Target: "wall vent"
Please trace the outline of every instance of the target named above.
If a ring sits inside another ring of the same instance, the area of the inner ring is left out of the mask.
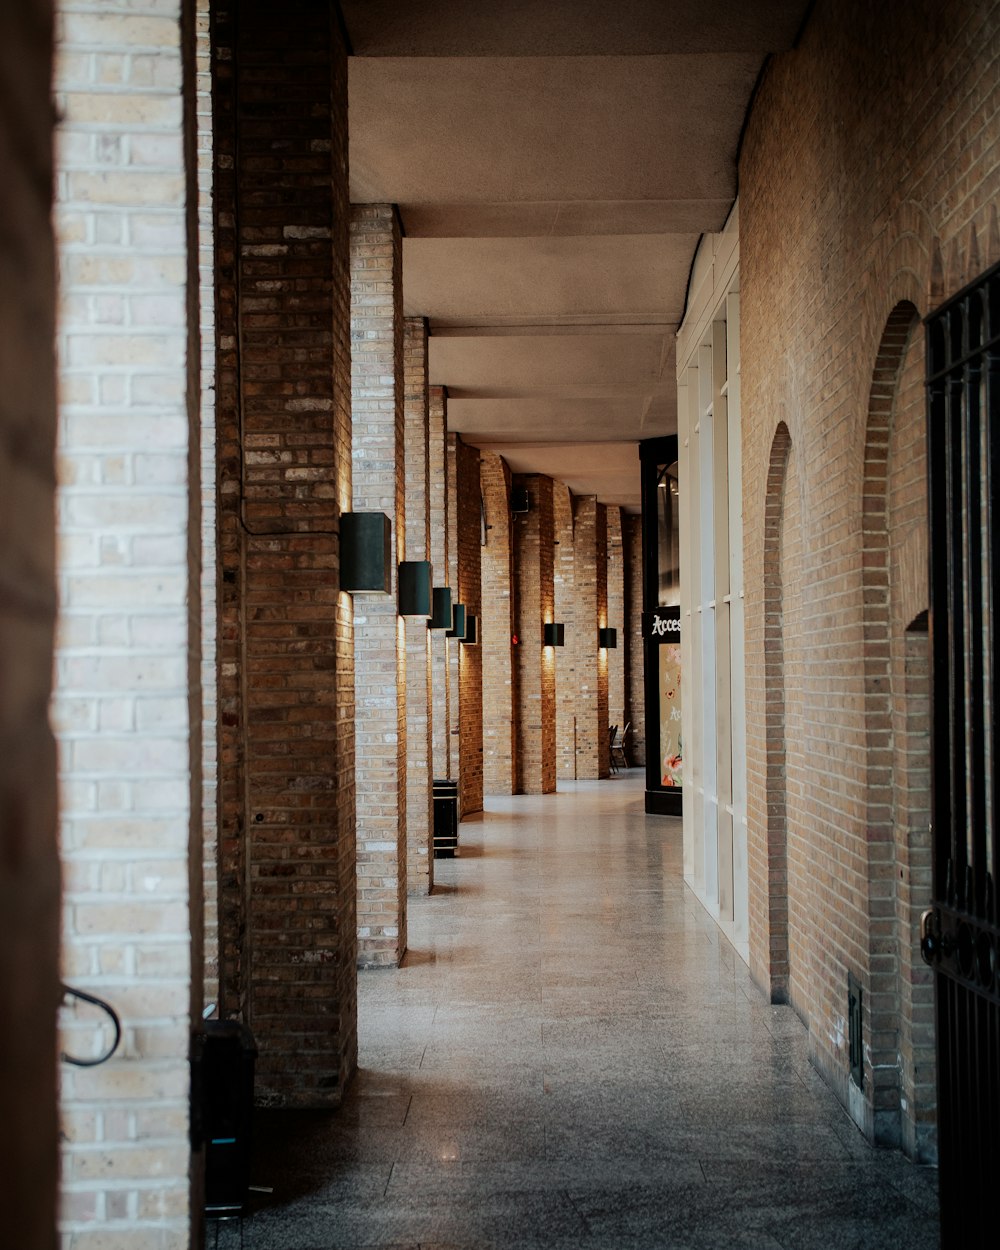
[[[862,1027],[862,986],[849,971],[848,976],[848,1024],[850,1071],[851,1079],[859,1089],[863,1089],[863,1050]]]

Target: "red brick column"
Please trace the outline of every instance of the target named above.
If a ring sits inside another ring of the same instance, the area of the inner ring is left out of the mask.
[[[446,389],[442,387],[431,387],[429,391],[429,456],[431,555],[435,586],[450,585],[447,467]],[[450,754],[450,718],[451,688],[448,661],[449,647],[443,631],[433,629],[430,641],[432,661],[432,733],[433,777],[448,778],[452,777]],[[453,602],[457,601],[456,586],[452,584]]]
[[[517,657],[519,697],[515,712],[517,716],[521,790],[526,793],[550,793],[556,790],[555,676],[558,648],[542,646],[543,622],[554,621],[553,546],[553,484],[551,479],[539,475],[515,478],[515,484],[528,489],[530,511],[516,516],[514,527],[514,564],[517,581],[517,616],[519,643]]]
[[[577,652],[578,637],[574,626],[575,609],[573,518],[573,495],[565,485],[556,481],[553,486],[554,522],[554,618],[566,625],[566,644],[559,654],[556,666],[556,740],[558,777],[573,781],[576,777]]]
[[[356,1062],[353,624],[350,599],[338,592],[340,512],[350,508],[351,454],[347,159],[347,60],[331,4],[295,0],[276,6],[253,0],[225,12],[214,12],[215,81],[218,394],[220,566],[220,977],[223,1014],[241,1016],[253,1027],[259,1046],[257,1093],[276,1103],[335,1105]]]
[[[629,760],[638,767],[646,764],[646,748],[643,641],[642,636],[642,562],[641,517],[629,515],[623,521],[623,561],[626,571],[626,589],[625,594],[628,611],[627,624],[624,636],[619,638],[619,646],[626,647],[627,693],[631,727]]]
[[[592,496],[580,499],[576,503],[574,533],[576,608],[574,628],[577,639],[577,777],[584,779],[596,779],[609,776],[608,715],[608,672],[607,653],[598,651],[598,629],[607,621],[607,533],[606,508]]]
[[[481,649],[483,680],[484,789],[486,794],[509,795],[518,791],[515,702],[517,675],[511,638],[515,630],[512,591],[512,520],[509,507],[510,472],[502,458],[494,453],[482,452],[480,469],[486,520],[486,542],[481,551],[482,589]]]
[[[404,618],[406,654],[406,793],[407,893],[412,895],[429,893],[433,887],[432,820],[432,761],[431,634],[423,618]],[[426,322],[420,318],[406,318],[404,328],[405,483],[406,487],[405,530],[405,559],[412,561],[430,560],[428,359]]]
[[[398,215],[392,205],[366,204],[351,206],[351,302],[353,462],[353,503],[355,512],[384,512],[392,521],[391,594],[361,593],[354,594],[355,651],[358,933],[359,966],[397,965],[406,949],[406,641],[396,607],[397,549],[403,546],[405,428],[403,390],[402,245]]]
[[[622,731],[630,719],[625,681],[625,660],[627,649],[625,633],[625,579],[623,537],[624,512],[618,507],[607,507],[607,626],[617,631],[617,647],[607,651],[608,697],[608,720],[618,725]]]
[[[475,616],[480,623],[482,614],[481,567],[482,500],[479,450],[464,443],[455,436],[455,501],[458,598],[466,605],[467,616]],[[483,702],[482,645],[454,645],[458,665],[457,682],[457,737],[461,803],[460,814],[483,810]]]

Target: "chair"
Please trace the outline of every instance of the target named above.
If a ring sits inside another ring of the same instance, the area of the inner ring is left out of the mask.
[[[616,738],[618,725],[610,725],[608,730],[609,740],[609,766],[611,774],[617,773],[618,769],[615,758]]]
[[[628,769],[630,766],[626,751],[626,744],[631,722],[627,722],[619,737],[617,733],[617,726],[612,727],[612,733],[610,741],[610,765],[613,772],[619,771],[619,767]]]

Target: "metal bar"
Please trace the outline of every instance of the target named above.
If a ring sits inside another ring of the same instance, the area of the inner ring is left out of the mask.
[[[968,906],[965,894],[965,870],[967,865],[964,707],[965,683],[965,629],[964,596],[962,582],[964,511],[961,487],[963,478],[963,423],[961,419],[962,395],[961,379],[951,374],[947,384],[945,410],[946,445],[947,535],[948,567],[947,571],[948,655],[949,688],[947,705],[949,788],[954,898],[962,907]]]
[[[984,467],[981,451],[979,369],[971,359],[963,368],[963,435],[965,458],[965,572],[963,589],[966,600],[966,638],[967,693],[965,717],[968,768],[967,785],[969,807],[966,839],[973,876],[973,895],[965,901],[968,910],[983,919],[986,888],[985,842],[986,824],[984,704],[983,592],[982,563],[983,556],[981,475]],[[969,305],[963,306],[966,342],[977,334]]]
[[[984,405],[986,416],[987,523],[988,529],[987,556],[989,561],[987,595],[990,670],[989,675],[989,708],[987,756],[991,766],[991,781],[989,822],[992,845],[991,868],[995,889],[1000,875],[1000,823],[993,765],[1000,736],[1000,724],[998,720],[997,693],[994,681],[994,666],[999,648],[997,591],[1000,586],[1000,436],[1000,351],[987,354],[984,371]],[[998,900],[994,899],[995,914],[990,919],[995,923],[998,919]]]
[[[930,535],[939,539],[930,543],[930,640],[933,678],[931,692],[933,758],[947,764],[951,759],[948,738],[949,674],[948,659],[950,624],[947,606],[948,561],[947,450],[947,405],[945,385],[940,380],[928,386],[927,444],[929,473],[928,518]],[[932,798],[933,842],[933,889],[935,898],[946,901],[947,866],[951,851],[951,827],[949,815],[950,767],[936,770]],[[942,334],[940,324],[928,324],[926,343],[928,356],[933,364],[942,353]]]

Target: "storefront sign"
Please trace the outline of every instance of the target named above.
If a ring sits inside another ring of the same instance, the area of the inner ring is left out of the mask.
[[[656,643],[679,642],[681,633],[680,609],[677,605],[670,607],[658,607],[643,613],[643,633],[646,638]]]

